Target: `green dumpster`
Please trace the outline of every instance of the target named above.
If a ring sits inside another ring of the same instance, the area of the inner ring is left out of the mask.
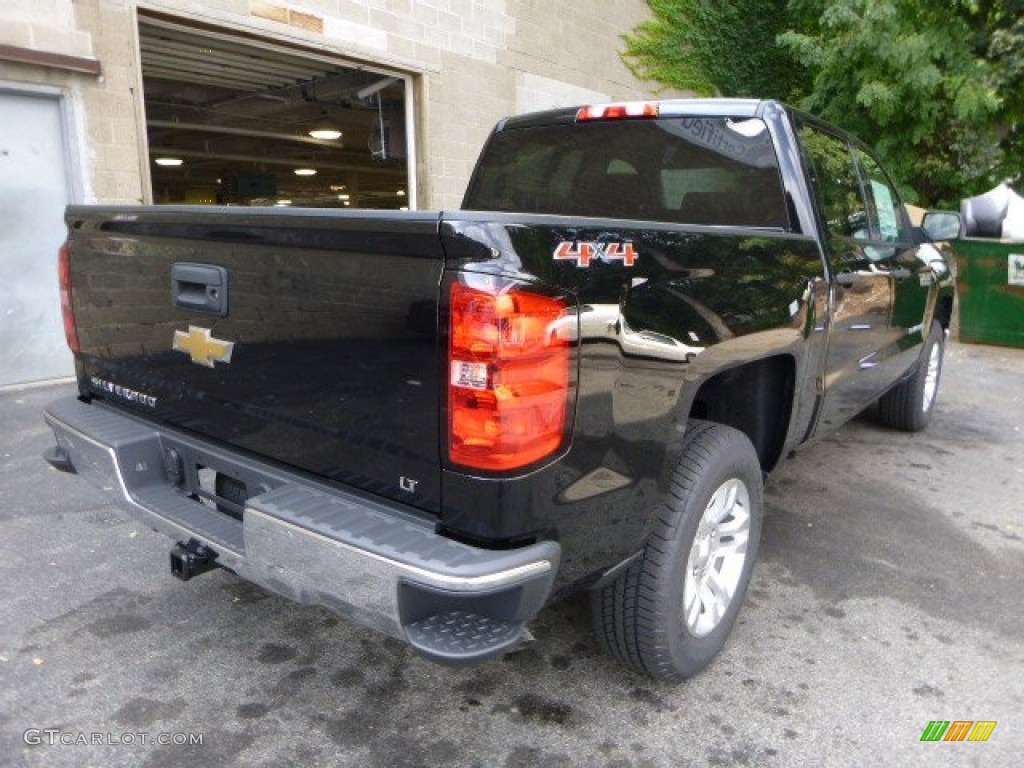
[[[990,344],[1024,348],[1024,242],[1009,242],[991,239],[963,238],[952,242],[957,264],[957,290],[959,301],[959,337],[962,342]]]

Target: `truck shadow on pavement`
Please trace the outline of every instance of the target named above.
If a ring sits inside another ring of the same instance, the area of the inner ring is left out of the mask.
[[[961,454],[972,450],[971,441],[992,444],[1001,440],[998,432],[948,416],[937,418],[929,432],[911,436],[878,427],[868,412],[807,452],[782,465],[766,490],[766,511],[761,554],[762,561],[783,567],[791,583],[808,586],[827,610],[841,617],[843,601],[858,598],[889,598],[936,618],[988,629],[1013,639],[1024,633],[1024,611],[1006,611],[1006,606],[1020,603],[1019,574],[1024,573],[1022,539],[1014,530],[971,519],[978,506],[997,503],[1003,494],[993,491],[993,498],[964,498],[958,482]],[[980,541],[976,533],[986,533],[988,541]]]

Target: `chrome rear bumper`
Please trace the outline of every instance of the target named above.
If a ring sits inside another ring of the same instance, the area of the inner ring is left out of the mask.
[[[541,542],[519,549],[495,551],[470,546],[437,534],[435,524],[413,511],[319,483],[101,404],[69,398],[53,402],[44,413],[58,444],[46,458],[58,469],[79,473],[107,492],[137,520],[179,542],[194,540],[216,553],[216,565],[299,603],[322,605],[367,626],[406,640],[427,657],[446,663],[469,663],[495,656],[517,645],[525,631],[525,625],[547,601],[559,562],[560,548],[556,542]],[[250,494],[240,521],[187,494],[171,461],[196,463],[244,480]]]

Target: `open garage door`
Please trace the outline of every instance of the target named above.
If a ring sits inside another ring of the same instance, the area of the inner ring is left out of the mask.
[[[274,205],[315,207],[406,208],[415,200],[413,147],[409,144],[412,87],[407,76],[293,52],[288,48],[215,31],[195,29],[162,19],[140,17],[140,46],[153,203],[162,204]]]

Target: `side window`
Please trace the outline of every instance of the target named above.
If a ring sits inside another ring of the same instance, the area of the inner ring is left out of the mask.
[[[515,153],[496,150],[491,153],[492,162],[486,174],[478,174],[476,196],[485,201],[491,210],[542,211],[571,199],[573,185],[584,158],[584,153],[577,147],[563,147],[541,144],[533,144],[521,148]]]
[[[857,147],[856,154],[862,170],[869,197],[869,210],[872,222],[872,228],[880,239],[887,242],[900,242],[909,240],[909,234],[905,226],[905,220],[900,210],[901,203],[899,197],[888,178],[874,158]]]
[[[812,172],[814,190],[825,219],[826,227],[831,235],[849,237],[861,240],[871,239],[870,225],[866,203],[862,194],[859,178],[852,154],[846,142],[838,137],[809,125],[799,127],[800,140]]]
[[[684,199],[689,193],[712,192],[728,192],[733,181],[732,177],[726,169],[718,168],[663,168],[661,172],[662,192],[662,206],[667,210],[678,210],[682,205]]]
[[[605,172],[609,175],[637,175],[637,170],[632,164],[625,160],[617,158],[613,158],[609,162]]]
[[[578,173],[583,161],[583,152],[577,149],[562,153],[553,172],[548,179],[550,198],[554,201],[565,201],[570,199],[573,181]]]

